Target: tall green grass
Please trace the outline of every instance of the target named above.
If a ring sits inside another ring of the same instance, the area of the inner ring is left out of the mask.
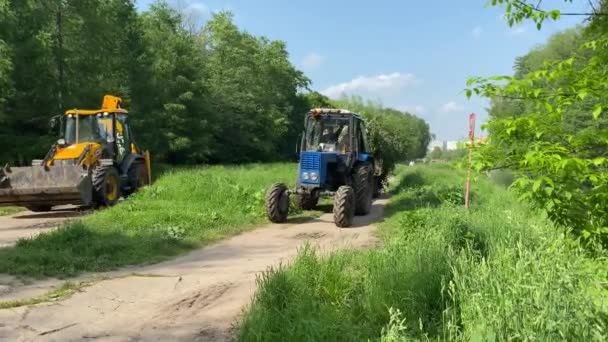
[[[70,276],[85,271],[104,271],[127,265],[155,262],[191,249],[246,230],[255,225],[266,221],[263,203],[266,190],[273,183],[279,181],[292,184],[296,177],[296,164],[265,164],[228,167],[218,166],[168,171],[153,185],[132,196],[114,207],[100,211],[52,232],[30,239],[20,240],[16,246],[0,249],[0,272],[28,276]]]
[[[402,168],[387,212],[387,219],[378,229],[385,243],[381,249],[369,251],[343,251],[322,259],[312,248],[304,247],[293,264],[271,270],[258,279],[258,289],[247,313],[241,321],[238,338],[242,341],[314,341],[318,340],[345,341],[379,340],[384,341],[433,340],[467,341],[504,340],[586,340],[606,340],[608,324],[608,293],[605,288],[608,268],[602,251],[585,251],[563,231],[553,226],[540,214],[519,203],[509,192],[481,177],[473,182],[472,207],[467,211],[462,207],[464,178],[461,172],[444,165],[431,167]]]

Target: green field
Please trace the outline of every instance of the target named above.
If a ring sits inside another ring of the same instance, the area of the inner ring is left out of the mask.
[[[50,233],[42,234],[34,239],[20,240],[16,246],[0,249],[0,273],[37,277],[52,276],[70,276],[87,271],[105,271],[128,265],[156,262],[231,235],[237,234],[267,221],[263,207],[265,191],[273,182],[280,181],[291,184],[295,181],[296,165],[284,163],[227,167],[218,166],[167,171],[157,182],[114,207],[102,210]],[[317,215],[312,212],[300,213],[294,212],[295,215]]]
[[[383,249],[368,251],[343,251],[322,260],[312,248],[304,248],[291,266],[270,270],[258,279],[258,290],[248,311],[241,322],[238,337],[241,341],[401,341],[434,340],[471,341],[514,340],[574,340],[595,341],[604,340],[608,327],[608,292],[606,288],[607,263],[602,253],[585,251],[563,231],[553,226],[540,214],[517,202],[513,194],[481,177],[474,182],[471,208],[468,212],[462,207],[464,178],[461,172],[448,166],[423,167],[400,169],[393,190],[394,194],[379,232],[384,241]]]

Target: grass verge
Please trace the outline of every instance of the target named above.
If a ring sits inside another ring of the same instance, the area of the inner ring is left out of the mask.
[[[369,251],[343,251],[322,259],[315,250],[305,246],[291,265],[269,270],[258,279],[258,288],[250,307],[240,323],[239,341],[367,341],[406,341],[429,340],[468,341],[503,340],[575,340],[596,341],[605,340],[608,327],[608,292],[606,288],[607,265],[603,251],[586,251],[565,232],[553,226],[540,214],[517,202],[511,193],[483,178],[476,180],[473,186],[472,206],[467,212],[462,206],[464,177],[459,171],[443,165],[401,169],[392,198],[379,232],[385,243],[381,249]]]
[[[0,216],[6,216],[11,215],[24,211],[24,208],[16,207],[0,207]]]
[[[265,222],[264,197],[266,190],[273,182],[280,181],[290,184],[295,178],[297,165],[293,164],[266,164],[228,167],[218,166],[165,172],[163,176],[154,184],[114,207],[97,212],[49,233],[42,234],[35,238],[21,240],[13,247],[0,249],[0,273],[37,277],[51,276],[60,277],[72,276],[85,271],[107,271],[121,266],[157,262],[186,251],[246,230],[257,224]],[[313,217],[316,213],[309,212],[305,214]]]

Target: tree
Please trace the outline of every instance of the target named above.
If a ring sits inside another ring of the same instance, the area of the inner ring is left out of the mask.
[[[536,206],[545,210],[554,222],[572,229],[590,242],[601,242],[605,244],[608,240],[608,120],[604,114],[606,104],[605,96],[608,85],[606,63],[608,56],[608,36],[605,30],[585,33],[586,39],[565,59],[546,60],[537,70],[525,70],[519,75],[469,79],[467,95],[477,94],[488,97],[523,101],[523,111],[514,116],[502,115],[493,116],[486,127],[490,130],[489,143],[477,151],[477,168],[482,169],[508,168],[514,171],[517,178],[512,186]],[[506,5],[506,14],[511,24],[525,20],[533,20],[540,30],[545,19],[557,20],[563,13],[556,10],[546,10],[526,1],[506,0],[492,3]]]
[[[11,78],[11,75],[13,71],[13,62],[12,57],[13,53],[12,49],[5,40],[0,38],[0,125],[4,124],[6,119],[5,112],[5,107],[7,103],[14,95],[14,90]],[[7,37],[10,29],[10,22],[13,16],[12,12],[10,10],[8,0],[0,0],[0,37]]]
[[[1,1],[0,3],[0,31],[2,39],[0,43],[0,78],[2,125],[0,129],[0,142],[3,146],[0,157],[4,161],[27,163],[33,158],[43,156],[54,138],[49,135],[48,120],[54,115],[68,108],[98,107],[104,93],[117,94],[129,99],[129,64],[131,44],[129,32],[137,14],[131,0],[111,0]]]
[[[435,146],[429,154],[429,157],[432,159],[441,159],[443,154],[443,152],[441,148],[437,146]]]
[[[222,111],[227,119],[221,126],[216,138],[222,150],[215,155],[214,162],[256,161],[276,159],[281,150],[278,146],[285,143],[284,137],[288,135],[290,123],[300,116],[293,113],[293,104],[297,99],[298,90],[309,85],[309,80],[289,62],[285,43],[280,41],[271,41],[264,37],[255,37],[245,32],[241,32],[232,21],[232,13],[224,12],[215,15],[207,24],[203,33],[208,70],[206,78],[217,111]]]
[[[182,18],[178,12],[171,8],[163,1],[150,6],[150,10],[141,16],[142,40],[144,48],[140,60],[144,66],[143,71],[145,85],[134,92],[134,109],[138,112],[133,116],[144,143],[160,158],[171,163],[196,163],[207,162],[213,154],[217,143],[214,136],[218,130],[220,117],[211,104],[209,89],[205,83],[206,71],[206,59],[202,52],[204,44],[200,37],[183,29],[181,25]]]

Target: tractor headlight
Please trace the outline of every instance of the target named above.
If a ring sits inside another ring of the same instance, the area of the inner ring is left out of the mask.
[[[308,180],[310,177],[308,172],[304,172],[302,173],[302,177],[304,180]]]
[[[313,171],[310,175],[310,179],[313,181],[317,181],[318,179],[318,174],[314,172]]]

